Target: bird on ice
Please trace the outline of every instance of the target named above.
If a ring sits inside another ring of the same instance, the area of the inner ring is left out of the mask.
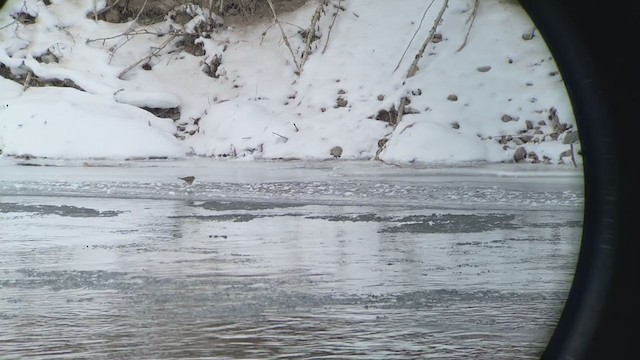
[[[180,177],[178,178],[184,181],[188,184],[191,185],[195,179],[195,177],[193,176],[189,176],[185,177]]]

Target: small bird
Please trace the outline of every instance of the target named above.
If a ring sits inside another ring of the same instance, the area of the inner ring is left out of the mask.
[[[195,177],[193,176],[189,176],[185,177],[180,177],[178,178],[184,181],[188,184],[191,185],[195,179]]]

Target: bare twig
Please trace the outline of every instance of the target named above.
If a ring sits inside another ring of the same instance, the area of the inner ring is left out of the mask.
[[[149,0],[145,0],[141,8],[134,19],[133,20],[130,29],[132,29],[134,22],[135,24],[144,10],[148,1]]]
[[[272,0],[267,0],[274,17],[274,22],[279,26],[282,36],[282,38],[290,52],[294,63],[296,68],[296,73],[299,75],[301,71],[301,68],[296,59],[295,53],[294,52],[289,42],[285,32],[281,24],[278,19]]]
[[[284,141],[288,141],[290,139],[286,137],[275,132],[272,132],[273,134],[282,138],[286,140]]]
[[[327,38],[323,49],[321,53],[322,54],[324,54],[327,49],[331,33],[340,10],[344,11],[344,9],[341,5],[342,0],[339,0],[337,5],[336,7],[336,11],[333,15],[332,21],[328,31]]]
[[[119,79],[128,72],[140,64],[150,59],[154,56],[158,55],[159,52],[163,49],[173,40],[174,40],[177,35],[173,34],[172,36],[146,56],[139,60],[122,71],[118,76]]]
[[[13,20],[13,21],[9,23],[4,26],[0,27],[0,30],[2,30],[9,27],[10,26],[16,24],[17,26],[17,20]]]
[[[460,47],[455,51],[458,52],[460,51],[466,46],[470,32],[475,20],[479,6],[479,0],[475,0],[474,3],[474,7],[472,12],[467,20],[467,23],[471,22],[470,23],[469,28],[468,28],[463,42]]]
[[[93,42],[99,41],[103,41],[103,43],[107,40],[111,40],[119,37],[126,36],[149,35],[156,35],[163,36],[168,34],[170,33],[162,32],[154,32],[144,29],[139,29],[141,30],[131,31],[112,36],[92,39],[87,39],[86,42],[87,44]],[[177,35],[181,35],[179,31]]]
[[[318,5],[314,14],[310,25],[307,31],[307,37],[306,35],[305,45],[302,56],[300,67],[300,71],[302,71],[303,67],[307,60],[310,52],[310,47],[316,32],[316,25],[321,15],[323,9],[327,4],[329,0],[322,0]]]
[[[25,91],[29,88],[31,79],[33,74],[31,70],[29,70],[26,76],[25,80],[23,84],[23,91]]]
[[[403,59],[407,52],[415,37],[421,28],[426,15],[429,10],[433,4],[435,0],[432,0],[431,2],[424,12],[421,19],[418,27],[414,33],[410,41],[402,55],[396,67],[394,68],[393,73],[398,69]]]
[[[106,7],[99,11],[95,11],[95,5],[94,8],[94,16],[97,21],[97,16],[98,16],[109,10],[119,3],[121,1],[119,0],[115,0],[111,5]]]
[[[445,0],[439,13],[435,20],[433,25],[430,31],[429,35],[416,55],[412,64],[407,72],[406,79],[413,77],[416,73],[418,69],[418,62],[422,57],[426,48],[433,38],[435,34],[437,28],[442,21],[442,17],[448,5],[449,0]],[[404,114],[404,110],[407,103],[407,97],[403,97],[400,104],[398,110],[398,114],[394,126],[395,129],[401,121]]]
[[[417,71],[418,67],[417,65],[419,61],[423,56],[425,50],[428,45],[432,41],[435,34],[437,28],[441,22],[444,13],[448,5],[449,0],[445,0],[441,9],[430,31],[429,35],[416,55],[413,62],[408,71],[406,77],[407,79],[415,75]]]

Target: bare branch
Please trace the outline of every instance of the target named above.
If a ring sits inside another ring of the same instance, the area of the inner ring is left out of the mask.
[[[329,28],[326,41],[323,49],[321,53],[322,54],[324,54],[327,49],[328,46],[331,33],[340,10],[344,11],[345,10],[341,5],[342,0],[339,0],[337,5],[336,8],[337,9],[333,16],[331,26],[330,24]]]
[[[159,52],[167,46],[170,42],[176,38],[177,34],[174,34],[162,44],[146,56],[139,60],[122,71],[118,76],[119,79],[123,79],[121,78],[132,69],[144,62],[159,54]]]
[[[430,31],[429,35],[416,55],[413,62],[410,67],[407,73],[406,78],[407,79],[414,76],[418,69],[418,62],[422,57],[427,46],[432,41],[436,31],[442,20],[442,17],[448,5],[449,0],[445,0],[439,13],[435,20],[433,25]],[[394,125],[394,128],[398,126],[402,119],[404,112],[405,107],[407,103],[407,97],[403,97],[400,104],[398,111],[397,119]]]
[[[444,13],[448,5],[449,0],[445,0],[441,9],[438,15],[435,20],[428,37],[423,44],[419,51],[416,55],[412,64],[407,73],[406,77],[407,79],[415,75],[417,71],[418,67],[417,65],[419,61],[423,56],[425,50],[428,45],[432,41],[435,34],[437,28],[440,24]]]
[[[463,42],[460,47],[455,51],[458,52],[460,51],[466,46],[470,32],[476,17],[479,6],[479,0],[475,0],[474,3],[474,7],[472,12],[467,20],[467,23],[471,22],[467,31]]]
[[[318,5],[315,12],[310,25],[307,31],[307,36],[305,41],[305,45],[302,56],[300,67],[300,71],[301,71],[308,58],[310,51],[311,44],[315,35],[316,31],[316,25],[321,15],[323,9],[327,4],[329,0],[322,0]]]
[[[421,19],[418,27],[414,33],[410,41],[402,55],[396,67],[394,68],[393,73],[398,69],[403,59],[407,52],[415,37],[421,28],[426,15],[429,10],[433,4],[435,0],[432,0],[431,2],[424,12]]]
[[[289,42],[285,32],[281,24],[278,19],[272,0],[267,0],[267,1],[272,12],[274,17],[274,22],[278,25],[280,30],[281,30],[282,38],[290,52],[292,57],[292,59],[296,67],[296,74],[300,75],[301,69],[296,59],[295,53],[294,52]]]

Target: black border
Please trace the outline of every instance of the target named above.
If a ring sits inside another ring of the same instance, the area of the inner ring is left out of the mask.
[[[640,14],[631,2],[616,1],[538,0],[520,0],[521,5],[526,10],[550,49],[564,80],[573,108],[580,136],[584,164],[585,204],[583,234],[576,274],[562,315],[543,355],[542,359],[631,359],[631,334],[636,326],[632,321],[632,251],[631,235],[633,195],[633,164],[630,159],[634,130],[640,118],[637,108],[640,104],[638,70],[640,59],[631,56],[633,48],[640,44],[640,38],[633,40],[639,29],[633,29],[632,23],[640,24]],[[636,68],[631,67],[635,58]]]

